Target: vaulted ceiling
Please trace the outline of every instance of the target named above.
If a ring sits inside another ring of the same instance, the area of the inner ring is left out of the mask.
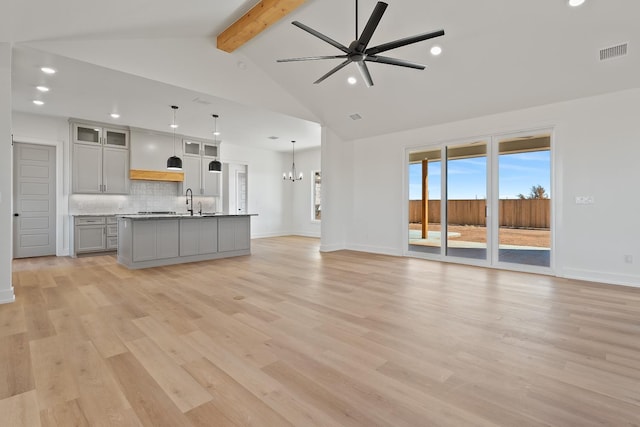
[[[115,107],[127,110],[129,124],[166,130],[167,106],[177,97],[185,106],[185,117],[194,116],[192,136],[206,136],[210,124],[203,118],[201,125],[195,117],[209,112],[229,113],[229,128],[243,126],[256,131],[234,135],[233,139],[255,143],[267,148],[287,150],[286,140],[298,139],[310,146],[319,144],[319,122],[348,140],[632,88],[640,87],[640,58],[635,47],[640,37],[640,28],[635,21],[640,14],[640,2],[625,0],[589,0],[578,8],[569,7],[566,0],[512,1],[388,0],[389,6],[372,40],[371,45],[442,28],[446,36],[391,51],[387,55],[428,65],[425,72],[375,63],[369,66],[376,86],[366,88],[354,64],[347,67],[317,86],[311,83],[339,63],[334,60],[276,64],[276,59],[303,56],[340,54],[338,50],[290,24],[295,19],[346,45],[355,38],[354,2],[341,0],[310,0],[231,54],[215,49],[215,37],[254,5],[256,1],[170,1],[166,0],[90,2],[80,0],[32,1],[11,0],[2,4],[0,41],[13,41],[15,48],[13,101],[15,110],[100,119]],[[58,62],[79,74],[68,80],[60,73],[56,78],[66,81],[41,109],[30,104],[37,74],[29,77],[37,62]],[[600,49],[628,42],[628,55],[600,62]],[[359,0],[360,30],[375,6],[376,0]],[[444,52],[436,58],[428,52],[432,45],[439,44]],[[357,77],[358,83],[350,86],[346,81],[349,76]],[[282,138],[278,144],[266,138],[274,135]],[[355,121],[349,117],[357,113],[363,118]],[[105,90],[95,89],[105,81]],[[94,103],[82,99],[94,96]]]

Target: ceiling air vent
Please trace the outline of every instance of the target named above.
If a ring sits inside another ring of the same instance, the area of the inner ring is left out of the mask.
[[[349,116],[352,120],[359,120],[363,118],[358,114],[356,113]]]
[[[627,55],[628,43],[624,43],[622,44],[606,48],[600,50],[600,60],[602,61],[618,57]]]
[[[208,101],[198,97],[197,97],[192,101],[195,103],[203,105],[211,105],[212,103]]]

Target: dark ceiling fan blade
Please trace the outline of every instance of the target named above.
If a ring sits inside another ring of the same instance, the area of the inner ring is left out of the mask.
[[[313,83],[316,84],[320,83],[344,67],[352,62],[352,60],[350,59],[346,59],[346,60],[331,70]]]
[[[376,46],[370,48],[365,51],[366,55],[375,55],[379,53],[394,49],[411,44],[422,41],[442,36],[445,34],[443,30],[438,30],[432,32],[420,34],[415,36],[409,37],[386,43]]]
[[[317,31],[297,21],[293,21],[292,24],[305,31],[326,42],[346,53],[349,53],[349,49],[347,47]]]
[[[358,39],[356,44],[355,50],[360,53],[364,52],[372,37],[388,5],[383,2],[378,2],[375,7],[362,33]]]
[[[283,59],[279,59],[275,62],[290,62],[303,61],[314,60],[335,59],[342,59],[347,58],[347,55],[336,55],[332,56],[319,56],[305,57],[293,58]]]
[[[365,82],[367,87],[370,87],[374,85],[370,74],[367,66],[364,61],[357,61],[356,63]]]
[[[379,63],[399,66],[416,69],[423,70],[427,67],[424,65],[415,63],[400,59],[393,58],[382,56],[370,55],[366,57],[365,61],[375,62]]]

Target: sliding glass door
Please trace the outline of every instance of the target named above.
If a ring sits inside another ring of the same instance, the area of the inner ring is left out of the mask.
[[[547,132],[529,135],[499,138],[496,142],[498,150],[498,214],[497,221],[498,239],[497,258],[499,263],[506,263],[545,267],[550,267],[551,249],[551,134]]]
[[[410,154],[408,173],[410,177],[409,200],[409,246],[412,251],[423,253],[440,254],[442,246],[441,213],[441,202],[442,184],[441,180],[442,168],[442,149],[417,151]]]
[[[407,153],[409,201],[408,216],[408,254],[443,260],[524,270],[548,269],[551,264],[551,131],[545,131],[508,136],[490,137],[422,149],[411,150]]]
[[[450,146],[446,147],[447,160],[446,171],[446,194],[447,198],[446,221],[447,226],[446,239],[446,256],[468,258],[479,260],[487,260],[487,225],[486,221],[487,205],[487,141],[478,141],[469,144]]]

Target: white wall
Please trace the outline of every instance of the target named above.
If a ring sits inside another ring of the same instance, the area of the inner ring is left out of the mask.
[[[403,252],[403,236],[407,224],[402,211],[408,197],[403,192],[406,160],[404,154],[407,147],[423,146],[472,137],[532,129],[553,127],[555,224],[555,272],[558,276],[640,286],[640,201],[638,197],[640,145],[640,89],[621,92],[425,128],[411,130],[342,144],[344,150],[352,149],[352,178],[344,175],[342,185],[351,189],[353,200],[353,216],[324,216],[323,221],[323,243],[325,231],[335,238],[345,229],[349,230],[344,247],[360,250],[398,255]],[[345,155],[330,140],[323,152],[323,167],[326,178],[330,177],[325,164],[338,164]],[[327,206],[342,203],[347,190],[335,192],[333,184],[324,198]],[[575,205],[575,196],[592,195],[596,200],[594,205]],[[624,263],[624,254],[633,255],[633,264]]]
[[[321,229],[321,251],[330,251],[347,248],[347,229],[353,222],[353,167],[354,163],[353,152],[353,144],[345,143],[330,129],[323,125],[321,137],[321,163],[323,175],[322,188],[322,195],[323,207]]]
[[[11,280],[12,236],[13,217],[12,212],[12,169],[11,118],[11,45],[7,43],[0,43],[0,303],[12,302],[15,298]]]
[[[312,171],[321,171],[321,150],[319,146],[318,148],[301,151],[296,151],[296,168],[298,173],[303,172],[303,180],[294,182],[284,180],[284,184],[290,186],[291,193],[291,234],[312,237],[320,237],[321,231],[321,222],[312,220],[313,210],[312,198],[313,184],[313,176]],[[290,171],[292,159],[290,152],[284,156],[284,162],[286,166],[281,172]]]
[[[282,158],[281,153],[244,147],[238,143],[224,141],[220,147],[220,160],[224,163],[246,164],[248,168],[248,213],[255,213],[259,215],[251,218],[251,230],[252,238],[286,235],[288,231],[288,223],[284,215],[286,203],[284,189],[282,183]]]

